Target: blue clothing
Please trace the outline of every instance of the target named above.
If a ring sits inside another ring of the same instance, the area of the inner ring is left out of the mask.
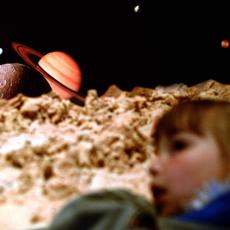
[[[176,218],[179,220],[185,221],[194,222],[201,224],[216,226],[223,227],[230,227],[230,191],[227,191],[216,198],[210,202],[202,208],[198,210],[195,210],[187,212],[177,216]]]

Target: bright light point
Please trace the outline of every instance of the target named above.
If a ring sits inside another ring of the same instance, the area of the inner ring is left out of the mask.
[[[1,47],[0,50],[0,56],[3,52],[3,49]]]
[[[134,8],[134,12],[136,13],[140,11],[140,6],[138,5],[137,4]]]

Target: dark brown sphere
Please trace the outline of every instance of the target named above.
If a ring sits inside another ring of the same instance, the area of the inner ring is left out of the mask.
[[[8,64],[4,64],[0,65],[0,98],[9,99],[15,96],[19,93],[26,94],[24,95],[31,96],[38,96],[51,90],[50,86],[44,78],[26,65],[17,63],[6,63]]]

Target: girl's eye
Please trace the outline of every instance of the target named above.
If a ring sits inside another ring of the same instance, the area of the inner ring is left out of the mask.
[[[188,142],[187,142],[183,140],[175,140],[171,143],[171,147],[170,145],[172,151],[181,151],[185,149],[188,145]]]

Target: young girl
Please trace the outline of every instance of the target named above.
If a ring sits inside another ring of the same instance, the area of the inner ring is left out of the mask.
[[[230,104],[227,102],[223,102],[203,100],[204,101],[194,101],[182,103],[175,107],[161,118],[155,128],[153,134],[158,158],[153,162],[150,170],[153,180],[151,187],[154,198],[154,204],[160,216],[174,217],[178,220],[197,223],[207,226],[230,227]]]

